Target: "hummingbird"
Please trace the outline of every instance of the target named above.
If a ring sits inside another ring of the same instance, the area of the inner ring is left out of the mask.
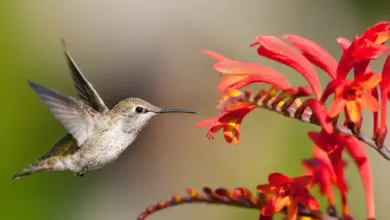
[[[40,99],[49,109],[54,116],[63,126],[68,133],[63,137],[49,150],[32,163],[19,172],[14,175],[12,179],[17,179],[24,176],[39,172],[71,171],[77,176],[82,177],[86,172],[90,171],[97,170],[115,161],[133,142],[139,133],[155,115],[167,113],[187,113],[198,114],[199,112],[190,110],[178,109],[161,108],[139,98],[128,98],[121,101],[110,110],[88,80],[84,76],[66,48],[63,40],[64,51],[71,74],[80,99],[77,99],[70,96],[66,96],[56,91],[34,82],[28,80],[28,83],[32,89],[38,95]]]

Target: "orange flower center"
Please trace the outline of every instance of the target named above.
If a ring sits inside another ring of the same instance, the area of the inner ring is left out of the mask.
[[[377,38],[376,39],[375,44],[380,45],[385,43],[390,37],[390,32],[388,31],[384,31],[386,32],[381,32],[377,34]]]
[[[363,95],[362,90],[359,89],[355,87],[348,87],[344,89],[343,94],[343,98],[348,101],[353,101],[359,98]]]
[[[291,186],[290,184],[286,184],[282,186],[281,186],[278,192],[278,193],[281,197],[292,196]]]

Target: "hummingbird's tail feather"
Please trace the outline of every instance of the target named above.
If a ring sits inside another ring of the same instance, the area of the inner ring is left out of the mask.
[[[42,166],[40,162],[38,161],[31,164],[25,168],[21,171],[15,174],[12,178],[13,179],[18,179],[25,176],[32,174],[32,173],[41,172],[48,170],[49,168],[45,166]]]
[[[12,178],[13,179],[18,179],[25,176],[30,175],[34,173],[52,171],[62,171],[66,169],[64,165],[60,160],[53,158],[47,158],[49,159],[39,160],[29,165],[21,171],[15,174]]]
[[[13,179],[18,179],[24,176],[30,175],[32,173],[29,169],[25,169],[15,174],[12,178]]]

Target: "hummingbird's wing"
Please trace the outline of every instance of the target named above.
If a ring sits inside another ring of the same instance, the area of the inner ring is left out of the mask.
[[[91,83],[86,79],[82,73],[68,51],[67,52],[65,42],[63,39],[64,52],[66,56],[68,64],[69,67],[72,73],[72,77],[74,81],[76,89],[78,90],[79,97],[87,104],[97,111],[101,113],[103,113],[109,111],[108,107],[107,107],[102,99],[93,87]]]
[[[80,149],[78,145],[77,146],[77,141],[75,140],[71,134],[68,134],[62,138],[47,152],[41,156],[38,160],[42,160],[53,157],[60,156],[64,156],[72,154],[76,152]]]
[[[71,97],[67,97],[57,92],[38,84],[30,81],[28,82],[31,87],[38,95],[44,104],[46,104],[55,117],[59,120],[71,135],[76,139],[78,146],[82,145],[92,133],[94,126],[94,117],[100,114],[94,110],[86,104]]]

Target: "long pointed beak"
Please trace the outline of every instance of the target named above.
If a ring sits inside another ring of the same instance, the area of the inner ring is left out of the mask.
[[[159,111],[155,113],[186,113],[195,114],[199,114],[199,112],[197,111],[189,110],[179,109],[175,109],[163,108]]]

